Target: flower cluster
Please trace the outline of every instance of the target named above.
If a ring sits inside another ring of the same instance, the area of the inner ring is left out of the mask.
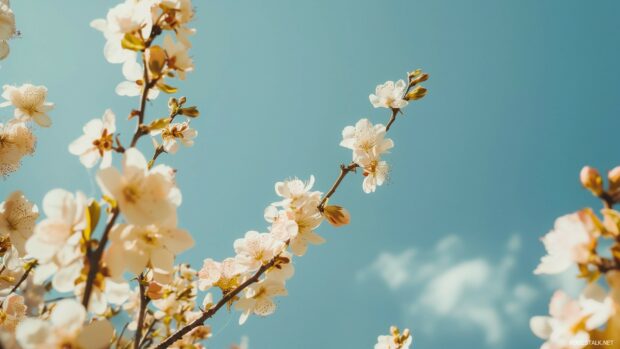
[[[2,96],[6,101],[0,104],[0,107],[14,106],[14,116],[11,120],[4,124],[0,123],[0,175],[5,176],[19,168],[23,157],[34,153],[36,142],[36,138],[28,124],[32,121],[42,127],[48,127],[52,124],[47,112],[53,108],[53,104],[46,101],[47,95],[47,88],[43,86],[36,86],[29,84],[25,84],[18,87],[10,85],[4,85]]]
[[[2,0],[0,3],[0,60],[4,59],[9,55],[10,49],[8,43],[9,40],[15,36],[17,32],[14,13],[10,7],[9,0]]]
[[[586,166],[581,170],[580,177],[582,185],[603,202],[604,207],[601,212],[604,220],[600,220],[593,210],[588,208],[561,217],[556,220],[554,227],[542,240],[547,252],[534,272],[536,274],[556,274],[564,272],[576,265],[580,272],[579,277],[587,280],[588,284],[577,300],[571,299],[563,290],[558,290],[551,299],[549,310],[551,316],[547,317],[539,316],[533,317],[530,322],[531,329],[537,336],[547,341],[541,348],[565,348],[578,349],[588,347],[592,341],[601,340],[620,341],[617,329],[620,319],[620,213],[612,208],[620,200],[620,167],[616,167],[608,173],[608,188],[604,187],[603,179],[597,170]],[[610,257],[606,257],[600,253],[600,246],[610,246]],[[599,285],[600,280],[606,280],[609,292]]]
[[[373,124],[365,118],[344,130],[341,145],[353,150],[353,163],[341,166],[341,174],[326,194],[313,189],[316,180],[311,176],[307,181],[293,178],[275,183],[276,200],[263,211],[268,227],[261,231],[249,231],[233,243],[234,255],[219,261],[207,257],[199,271],[178,260],[178,256],[195,245],[192,235],[180,225],[177,212],[183,200],[176,180],[177,170],[156,162],[162,154],[176,154],[182,146],[192,147],[198,134],[189,123],[200,114],[197,107],[188,105],[185,97],[170,97],[166,117],[147,120],[147,101],[156,98],[159,92],[173,94],[178,89],[168,84],[171,78],[183,79],[195,68],[189,53],[189,37],[196,31],[188,26],[195,15],[191,0],[126,0],[110,10],[105,18],[92,21],[91,26],[102,32],[106,40],[104,55],[108,62],[121,64],[126,81],[115,86],[118,95],[139,96],[138,108],[129,112],[129,118],[137,123],[132,137],[121,142],[116,115],[109,109],[83,126],[81,134],[67,148],[87,168],[97,167],[95,177],[100,195],[53,188],[43,198],[41,220],[38,208],[17,190],[0,205],[0,346],[25,349],[54,348],[146,348],[204,348],[203,341],[212,336],[211,328],[204,323],[223,307],[240,311],[239,323],[243,324],[251,315],[266,316],[275,313],[277,298],[288,294],[286,284],[294,273],[293,258],[304,256],[311,245],[323,244],[326,240],[316,232],[324,219],[336,227],[348,224],[351,216],[344,207],[327,204],[347,173],[363,168],[364,192],[372,192],[385,181],[389,166],[380,157],[393,147],[393,142],[385,136],[400,110],[410,101],[422,98],[427,90],[417,85],[429,77],[420,71],[410,72],[408,82],[387,83],[378,87],[370,99],[374,106],[390,108],[392,115],[386,126]],[[52,107],[45,87],[26,84],[19,87],[5,86],[3,96],[15,109],[13,120],[0,128],[0,168],[3,174],[15,169],[23,155],[32,153],[35,140],[27,124],[32,121],[42,127],[50,126],[51,120],[47,114]],[[412,341],[409,332],[393,329],[390,336],[381,336],[376,348],[407,349]],[[152,156],[145,156],[138,143],[143,136],[150,136],[154,147]],[[129,321],[123,328],[111,326],[124,318]],[[212,292],[216,288],[222,297],[216,302]]]
[[[397,327],[393,326],[390,329],[390,335],[384,335],[378,336],[378,341],[376,345],[375,343],[374,349],[409,349],[412,342],[412,338],[409,329],[405,329],[401,334],[400,330]]]

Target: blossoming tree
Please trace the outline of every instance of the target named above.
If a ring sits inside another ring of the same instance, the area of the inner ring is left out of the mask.
[[[604,187],[602,177],[596,169],[586,166],[581,170],[580,177],[582,185],[601,200],[603,208],[601,211],[602,221],[590,207],[558,218],[553,229],[541,239],[548,254],[542,258],[534,274],[554,274],[565,272],[575,265],[579,271],[577,277],[585,279],[588,284],[577,299],[573,299],[561,289],[553,294],[549,306],[550,316],[536,316],[531,319],[530,326],[535,335],[545,340],[542,349],[557,348],[577,349],[586,348],[620,348],[620,213],[612,208],[620,201],[620,166],[608,172],[608,187]],[[606,283],[606,287],[601,286],[601,282]]]
[[[238,310],[241,325],[252,315],[265,316],[275,313],[277,297],[287,296],[286,282],[294,275],[294,260],[306,254],[310,246],[326,242],[316,231],[324,220],[335,226],[347,225],[351,217],[345,208],[328,203],[346,176],[355,173],[363,175],[362,190],[370,194],[385,182],[390,168],[384,157],[395,143],[386,135],[407,103],[423,98],[427,90],[419,85],[428,79],[428,75],[418,70],[409,73],[406,79],[379,85],[369,99],[374,108],[385,108],[390,111],[386,126],[363,119],[343,130],[340,145],[352,151],[351,163],[340,165],[340,174],[326,193],[313,189],[314,180],[288,179],[275,184],[276,201],[266,207],[264,216],[268,226],[263,232],[250,231],[233,243],[234,255],[219,261],[208,258],[196,269],[181,262],[178,256],[195,245],[192,236],[176,218],[183,197],[175,181],[176,170],[159,162],[161,156],[192,146],[198,133],[190,125],[191,119],[199,117],[199,110],[183,97],[170,97],[167,117],[152,119],[147,116],[147,101],[157,98],[162,93],[176,95],[175,79],[183,79],[195,68],[190,53],[194,9],[190,0],[127,0],[109,10],[105,19],[92,20],[91,26],[102,33],[105,39],[104,56],[108,62],[121,65],[125,80],[115,88],[118,95],[138,98],[138,108],[128,113],[137,126],[130,138],[122,140],[116,132],[116,116],[111,109],[104,111],[102,117],[88,121],[68,149],[87,168],[99,167],[95,178],[101,193],[100,197],[87,197],[84,193],[52,188],[42,200],[42,211],[19,191],[11,193],[0,206],[0,347],[29,349],[50,348],[203,348],[204,341],[212,335],[207,321],[225,308]],[[53,124],[49,114],[53,105],[46,101],[46,87],[26,84],[21,86],[4,85],[2,106],[14,108],[14,118],[0,126],[0,171],[4,177],[17,170],[23,157],[33,153],[35,141],[30,125],[48,127]],[[0,57],[8,56],[8,42],[16,33],[14,17],[7,0],[2,0],[0,10]],[[379,336],[375,349],[407,349],[412,341],[411,332],[392,327],[389,335]],[[137,148],[139,142],[150,137],[154,147],[147,156]],[[122,327],[113,327],[111,319],[124,315],[129,321]]]

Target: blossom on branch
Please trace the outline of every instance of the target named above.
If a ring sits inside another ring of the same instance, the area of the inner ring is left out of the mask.
[[[369,97],[371,104],[376,108],[382,107],[385,108],[399,109],[404,107],[409,103],[404,99],[407,88],[407,85],[404,80],[399,80],[395,83],[392,81],[388,81],[376,87],[375,94],[371,94]]]
[[[69,146],[69,153],[80,156],[80,161],[86,168],[92,168],[101,158],[101,168],[108,167],[112,164],[112,152],[114,145],[114,133],[116,130],[114,113],[108,108],[104,113],[102,119],[94,119],[88,122],[83,128],[84,134],[74,141]]]
[[[105,195],[115,200],[128,223],[143,226],[147,226],[151,224],[162,224],[172,226],[176,226],[176,208],[181,204],[181,194],[174,181],[174,173],[172,169],[164,165],[158,165],[150,169],[145,158],[140,151],[135,148],[130,148],[125,151],[122,162],[123,172],[119,172],[115,167],[109,167],[100,170],[97,175],[97,182]]]
[[[13,12],[9,6],[8,1],[2,1],[0,4],[0,60],[1,60],[7,57],[9,53],[9,49],[8,40],[12,38],[16,34],[16,30],[15,17]]]
[[[36,138],[29,127],[27,127],[25,123],[12,121],[6,124],[0,124],[0,176],[6,176],[10,173],[15,171],[20,167],[22,158],[27,155],[31,155],[34,153],[36,142]]]
[[[227,258],[220,262],[215,261],[212,259],[208,258],[203,261],[203,265],[198,274],[198,285],[199,289],[204,291],[209,289],[214,286],[220,288],[225,293],[229,292],[240,284],[241,274],[246,272],[246,268],[239,264],[236,258]]]
[[[378,341],[376,345],[375,343],[374,349],[409,349],[412,342],[412,337],[411,337],[409,329],[405,329],[401,334],[399,329],[393,325],[390,329],[390,335],[386,335],[378,336]]]
[[[14,115],[18,121],[28,122],[32,120],[40,126],[45,127],[51,126],[51,119],[46,113],[53,109],[54,104],[46,101],[47,95],[47,88],[44,86],[35,86],[31,84],[24,84],[18,87],[10,85],[4,85],[2,96],[7,101],[0,103],[0,107],[15,106]]]
[[[87,318],[87,312],[81,304],[72,299],[67,299],[58,302],[52,311],[49,320],[45,320],[34,318],[28,318],[20,323],[17,327],[16,332],[16,336],[19,343],[23,349],[43,349],[84,348],[101,349],[108,348],[109,344],[113,337],[114,329],[108,320],[95,320],[85,325],[83,324]]]
[[[151,133],[152,135],[161,134],[164,149],[167,153],[174,154],[178,151],[180,143],[187,147],[190,147],[194,145],[194,140],[197,136],[198,132],[189,126],[189,122],[184,122],[180,123],[173,123],[169,124],[164,128]]]
[[[542,239],[548,254],[542,258],[540,263],[533,273],[538,274],[553,274],[562,272],[568,269],[574,263],[587,264],[593,251],[596,247],[597,238],[600,234],[599,228],[601,224],[592,211],[588,209],[584,209],[575,213],[560,217],[555,221],[554,228],[546,235]]]
[[[175,256],[190,248],[194,245],[194,240],[188,232],[179,228],[156,225],[141,226],[121,224],[115,227],[110,234],[110,246],[106,253],[104,260],[112,276],[118,278],[122,277],[123,272],[127,270],[136,275],[140,274],[146,267],[154,269],[155,273],[163,275],[172,274]]]
[[[245,323],[250,314],[254,314],[260,316],[267,316],[273,314],[276,309],[276,305],[272,298],[278,296],[285,296],[288,294],[283,282],[276,280],[271,280],[267,279],[260,282],[250,285],[246,290],[243,298],[235,303],[235,309],[242,311],[239,321],[240,325]]]
[[[39,213],[37,206],[28,200],[21,191],[15,191],[9,195],[5,201],[0,204],[0,241],[1,249],[7,249],[10,245],[15,247],[20,256],[24,256],[26,252],[25,247],[26,241],[32,235]]]
[[[535,316],[530,321],[530,327],[535,335],[547,341],[541,348],[565,348],[578,349],[586,346],[590,338],[589,332],[605,324],[614,311],[614,304],[612,298],[606,295],[604,289],[593,282],[586,288],[577,300],[572,299],[562,291],[556,291],[552,298],[549,306],[550,316]]]

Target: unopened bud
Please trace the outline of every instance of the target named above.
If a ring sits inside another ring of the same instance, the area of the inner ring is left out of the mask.
[[[332,205],[328,205],[323,208],[323,214],[330,224],[337,227],[349,224],[350,222],[350,215],[348,211],[344,208],[339,206]]]
[[[408,76],[410,80],[417,77],[421,75],[422,73],[421,69],[417,69],[408,73]]]
[[[417,100],[422,98],[426,95],[427,91],[427,89],[423,87],[419,86],[418,86],[406,94],[405,99],[409,101],[413,100]]]
[[[616,190],[620,189],[620,166],[615,167],[615,168],[608,172],[609,187],[611,192],[615,192]]]
[[[147,288],[146,293],[147,297],[153,300],[155,300],[159,299],[163,297],[163,286],[156,282],[150,282]]]
[[[179,114],[189,117],[194,118],[198,117],[200,115],[199,111],[196,106],[192,106],[190,107],[184,108],[180,108],[179,110]]]
[[[403,332],[402,337],[405,339],[409,338],[410,334],[410,330],[409,329],[405,329]]]
[[[411,79],[410,82],[411,85],[415,85],[422,82],[427,81],[429,77],[429,74],[425,73]]]
[[[393,337],[397,337],[401,334],[400,333],[399,329],[395,326],[391,326],[390,329],[390,333],[391,333]]]
[[[179,98],[179,105],[184,105],[182,104],[186,103],[187,98],[184,96],[183,96]]]
[[[179,104],[176,98],[172,97],[171,97],[168,102],[168,105],[169,109],[173,109],[177,108]]]
[[[581,183],[586,189],[590,190],[593,194],[597,196],[603,193],[603,189],[602,182],[602,178],[599,173],[596,169],[588,166],[582,168],[580,175],[580,179]]]

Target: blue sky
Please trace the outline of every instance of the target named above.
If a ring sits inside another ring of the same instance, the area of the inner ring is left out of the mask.
[[[200,132],[195,146],[163,160],[179,169],[178,182],[184,196],[179,223],[195,235],[197,247],[179,258],[198,266],[205,257],[223,258],[232,254],[232,241],[250,230],[267,228],[261,214],[265,206],[276,199],[272,184],[287,177],[316,175],[318,190],[327,190],[337,174],[337,165],[350,159],[350,151],[338,146],[341,129],[365,116],[376,122],[387,122],[387,111],[373,109],[366,98],[378,83],[403,77],[406,71],[420,67],[431,74],[428,97],[410,106],[390,133],[396,146],[386,159],[393,165],[389,184],[370,196],[361,191],[361,177],[348,178],[332,202],[348,207],[353,217],[352,224],[339,230],[324,225],[320,232],[329,241],[296,261],[296,276],[288,283],[290,296],[280,300],[277,314],[265,319],[252,318],[240,329],[236,324],[238,314],[222,314],[212,323],[217,334],[210,347],[222,348],[248,334],[251,348],[369,348],[391,324],[412,328],[415,347],[521,348],[534,347],[540,342],[528,331],[527,320],[530,315],[546,313],[552,287],[571,279],[571,275],[552,281],[531,275],[543,251],[539,239],[552,225],[555,217],[597,202],[578,185],[578,171],[585,163],[606,171],[620,162],[617,150],[619,58],[617,15],[620,3],[610,0],[587,2],[573,0],[467,1],[354,1],[216,0],[195,2],[198,12],[192,55],[198,67],[179,88],[203,113],[194,125]],[[37,129],[38,147],[35,157],[26,159],[21,170],[0,184],[2,198],[18,187],[39,204],[46,191],[58,187],[98,194],[91,175],[66,148],[81,132],[82,124],[111,107],[121,121],[138,101],[114,95],[114,86],[123,79],[120,66],[106,63],[102,54],[104,39],[87,25],[92,19],[103,17],[116,1],[67,1],[21,0],[12,2],[22,36],[11,43],[11,56],[0,64],[0,82],[14,84],[29,82],[48,85],[50,100],[56,103],[52,129]],[[149,105],[150,118],[165,116],[165,97]],[[126,123],[121,131],[126,138],[134,125]]]

